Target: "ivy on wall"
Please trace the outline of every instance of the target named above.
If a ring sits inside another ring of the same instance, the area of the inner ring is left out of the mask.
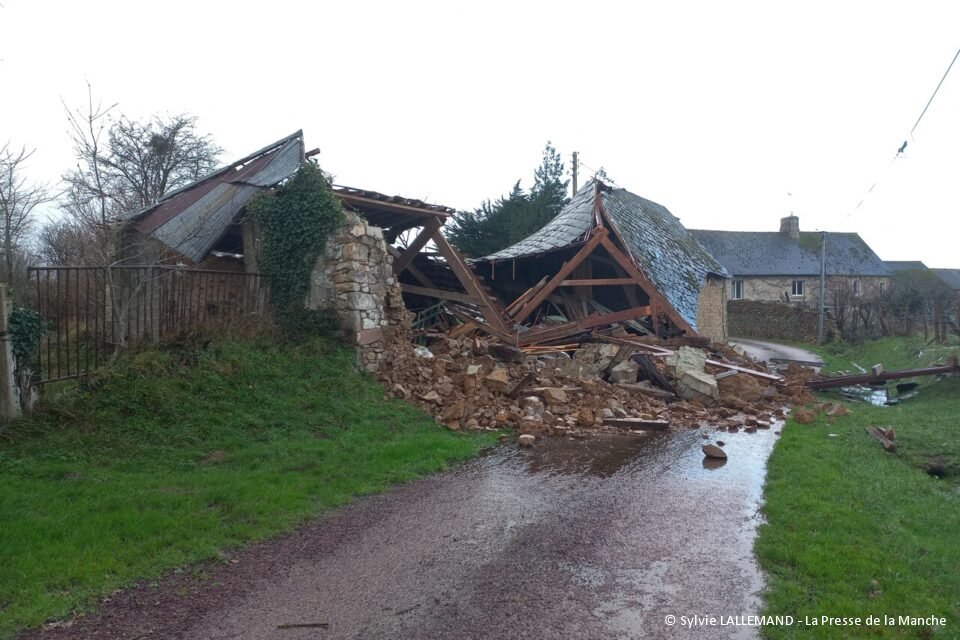
[[[15,307],[9,316],[8,325],[11,338],[12,348],[18,368],[31,367],[35,366],[38,345],[47,331],[46,324],[37,312],[20,307]]]
[[[290,326],[308,322],[304,304],[310,285],[310,276],[318,258],[323,251],[329,236],[344,223],[344,214],[339,200],[332,191],[328,178],[313,161],[302,164],[291,179],[273,191],[258,194],[247,206],[248,213],[262,230],[260,269],[271,277],[271,296],[279,320],[289,328],[306,328]]]

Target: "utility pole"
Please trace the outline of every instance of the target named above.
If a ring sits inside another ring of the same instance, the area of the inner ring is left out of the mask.
[[[824,324],[825,302],[825,265],[826,243],[826,232],[821,232],[821,253],[820,286],[818,324],[818,344],[823,344],[824,340]]]
[[[578,188],[578,152],[574,150],[573,154],[572,167],[572,195],[576,195]]]

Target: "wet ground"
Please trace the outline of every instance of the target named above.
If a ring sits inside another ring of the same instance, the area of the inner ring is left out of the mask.
[[[179,579],[155,589],[121,595],[104,607],[103,617],[38,637],[212,638],[300,640],[310,638],[755,638],[751,628],[681,626],[681,615],[756,615],[763,583],[752,554],[766,460],[775,441],[775,428],[755,433],[710,433],[724,442],[730,460],[716,466],[703,458],[701,432],[696,430],[575,440],[547,440],[526,451],[509,442],[453,471],[400,487],[387,494],[366,499],[306,526],[283,541],[253,547],[218,568],[200,585]],[[673,627],[664,622],[669,614],[677,617]]]
[[[763,340],[748,338],[730,338],[729,345],[739,347],[748,355],[760,361],[789,360],[797,361],[801,363],[811,363],[815,368],[819,368],[823,363],[819,356],[805,349],[798,347]]]

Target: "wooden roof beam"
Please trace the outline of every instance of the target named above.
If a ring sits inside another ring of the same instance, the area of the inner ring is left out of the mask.
[[[601,243],[611,257],[630,275],[637,279],[650,300],[653,307],[658,311],[662,310],[678,328],[686,331],[692,335],[698,335],[696,331],[687,323],[651,281],[634,265],[632,261],[617,248],[606,236]]]
[[[562,265],[560,269],[535,296],[524,305],[514,318],[515,322],[522,323],[573,271],[583,261],[596,249],[599,244],[607,238],[608,232],[606,228],[600,227],[594,230],[591,238],[570,260]]]
[[[453,271],[468,294],[477,299],[477,304],[488,325],[497,333],[493,335],[512,335],[503,319],[498,306],[481,286],[473,273],[460,255],[439,231],[434,234],[433,239],[441,255]]]
[[[404,251],[400,256],[395,259],[393,265],[393,271],[395,275],[399,275],[411,262],[416,256],[431,239],[434,234],[440,229],[441,224],[439,220],[434,219],[427,222],[416,237]]]

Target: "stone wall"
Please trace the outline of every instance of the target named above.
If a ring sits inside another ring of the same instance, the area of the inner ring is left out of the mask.
[[[740,277],[735,280],[742,280],[742,300],[783,302],[785,295],[790,298],[791,303],[812,308],[818,308],[820,293],[820,276],[764,276],[760,277]],[[831,303],[834,291],[839,288],[852,288],[855,281],[859,281],[863,298],[873,296],[890,287],[890,277],[867,277],[827,276],[826,280],[827,290],[827,306]],[[803,281],[804,294],[800,296],[791,296],[793,280]],[[727,299],[733,300],[734,279],[726,282]]]
[[[818,310],[778,302],[743,300],[730,300],[727,304],[728,332],[730,336],[778,339],[803,342],[816,343],[818,336]],[[824,334],[828,341],[838,333],[832,316],[826,313],[824,321]]]
[[[356,347],[358,368],[375,373],[385,358],[388,345],[404,340],[409,341],[409,323],[403,303],[401,290],[392,270],[392,258],[389,254],[381,229],[369,225],[357,215],[347,212],[345,225],[329,238],[324,252],[318,259],[311,276],[311,287],[306,304],[308,308],[334,312],[339,319],[345,338]]]
[[[726,342],[728,335],[728,325],[726,305],[727,296],[726,291],[727,279],[708,276],[707,280],[701,289],[698,302],[697,315],[697,328],[700,335],[721,343]]]

